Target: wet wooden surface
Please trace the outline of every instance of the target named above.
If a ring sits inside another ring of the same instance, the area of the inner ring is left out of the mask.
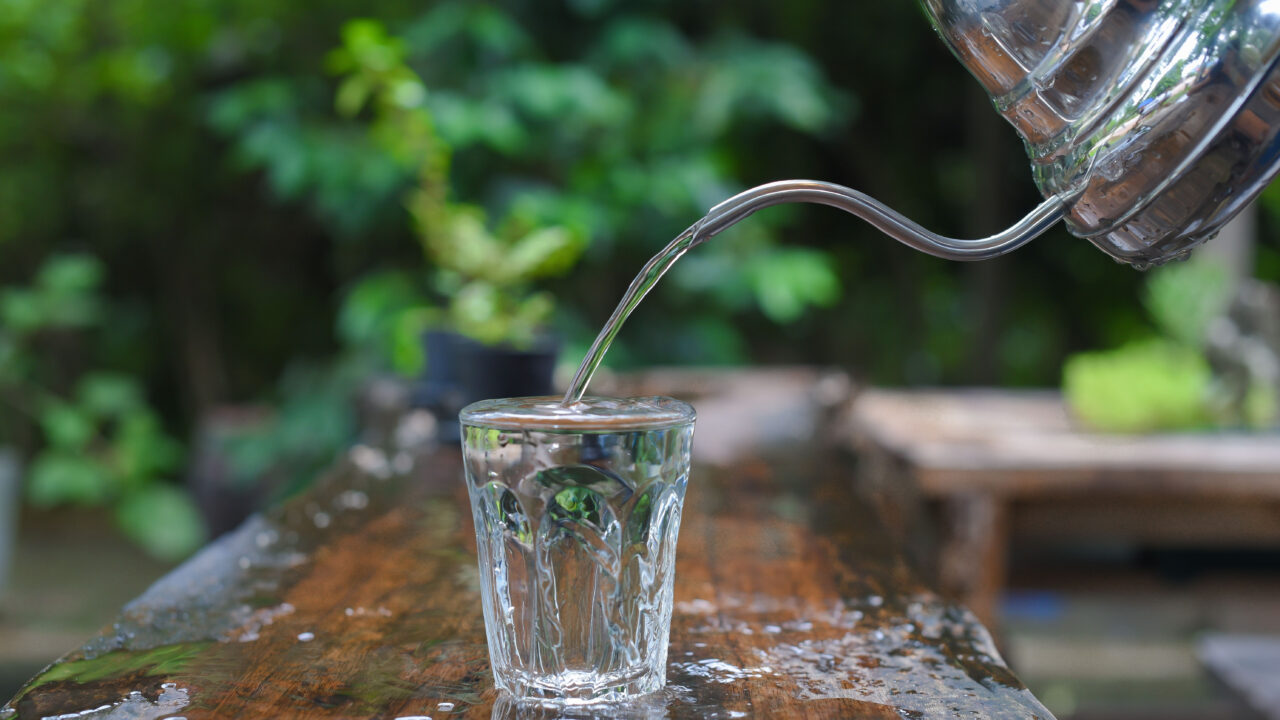
[[[118,622],[29,682],[0,717],[41,718],[94,710],[92,718],[504,718],[557,716],[514,706],[492,689],[478,595],[473,531],[456,449],[413,454],[357,446],[311,493],[217,541],[125,608]],[[942,600],[915,578],[865,502],[849,491],[849,458],[815,450],[785,458],[746,458],[725,466],[697,466],[692,476],[679,547],[667,691],[631,706],[573,710],[571,717],[770,718],[1048,718],[1049,714],[1002,663],[985,629],[965,610]]]

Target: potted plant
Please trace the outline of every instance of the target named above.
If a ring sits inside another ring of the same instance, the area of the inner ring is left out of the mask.
[[[353,21],[344,30],[344,44],[331,58],[331,66],[344,76],[337,95],[337,109],[348,117],[370,111],[372,137],[398,160],[415,168],[416,182],[405,201],[414,221],[415,234],[431,267],[431,296],[427,303],[405,310],[397,324],[420,334],[425,344],[425,374],[417,400],[436,414],[445,435],[456,434],[457,411],[465,404],[482,398],[550,394],[558,344],[546,328],[554,306],[552,295],[535,287],[537,280],[567,271],[577,261],[587,243],[584,231],[542,221],[536,201],[518,196],[506,206],[502,219],[491,223],[484,208],[455,201],[450,196],[451,149],[436,133],[432,117],[424,103],[428,90],[405,62],[404,44],[373,21]]]

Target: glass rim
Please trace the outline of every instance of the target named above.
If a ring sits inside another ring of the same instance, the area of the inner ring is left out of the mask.
[[[561,396],[541,396],[482,400],[465,406],[458,415],[462,426],[490,429],[581,432],[620,432],[661,429],[694,424],[696,412],[692,405],[671,397],[654,395],[625,398],[589,396],[569,407],[561,405]]]

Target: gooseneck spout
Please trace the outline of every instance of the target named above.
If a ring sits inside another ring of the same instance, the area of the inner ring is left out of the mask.
[[[701,221],[685,232],[694,234],[690,247],[698,245],[764,207],[787,203],[817,203],[841,209],[866,221],[885,234],[914,249],[944,259],[967,261],[989,259],[1012,251],[1038,236],[1061,219],[1067,200],[1059,196],[1050,197],[1016,224],[999,233],[980,239],[955,239],[936,234],[865,194],[844,186],[828,182],[808,180],[784,180],[761,185],[743,192],[713,207]]]
[[[691,248],[704,242],[761,209],[784,203],[813,203],[831,206],[860,217],[887,235],[919,251],[946,259],[968,261],[988,259],[1010,252],[1043,233],[1062,217],[1068,199],[1058,196],[1051,196],[1016,224],[997,234],[982,239],[955,239],[933,233],[869,196],[844,186],[827,182],[807,180],[787,180],[765,184],[740,193],[713,207],[703,218],[687,229],[647,263],[633,281],[587,353],[577,370],[562,401],[567,406],[579,401],[610,344],[628,316],[672,265]]]

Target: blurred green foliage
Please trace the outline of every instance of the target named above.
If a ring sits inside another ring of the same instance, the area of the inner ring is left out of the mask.
[[[1208,408],[1208,394],[1212,377],[1208,362],[1198,348],[1163,338],[1151,338],[1131,342],[1113,350],[1082,353],[1069,358],[1064,366],[1063,389],[1068,403],[1075,416],[1093,429],[1121,433],[1139,433],[1163,430],[1190,430],[1208,428],[1213,421]]]
[[[1215,379],[1205,350],[1211,322],[1226,312],[1231,300],[1231,281],[1225,268],[1209,260],[1194,260],[1163,267],[1148,274],[1142,301],[1154,325],[1147,337],[1133,340],[1115,349],[1082,353],[1069,357],[1064,366],[1062,389],[1074,414],[1089,426],[1099,430],[1124,433],[1202,429],[1220,425],[1233,426],[1242,424],[1264,427],[1275,421],[1274,408],[1263,407],[1260,403],[1273,397],[1272,388],[1256,388],[1241,417],[1228,416],[1215,397]]]
[[[338,115],[351,117],[370,103],[366,149],[379,149],[415,188],[407,202],[432,271],[430,284],[455,328],[489,342],[516,340],[550,313],[549,295],[531,295],[518,302],[499,289],[522,285],[526,279],[565,269],[590,238],[589,264],[599,266],[626,246],[636,255],[653,252],[712,205],[743,186],[734,177],[733,148],[727,144],[736,128],[755,124],[814,135],[832,129],[851,102],[823,80],[814,63],[794,49],[730,33],[702,46],[692,43],[673,22],[623,13],[597,22],[600,31],[561,62],[548,59],[561,49],[528,32],[520,17],[493,6],[444,1],[403,25],[390,37],[372,20],[347,25],[343,47],[329,57],[328,67],[343,76],[337,94]],[[776,243],[776,220],[758,222],[731,243],[713,245],[675,273],[674,284],[703,299],[707,313],[722,316],[754,304],[779,323],[794,321],[809,305],[831,305],[839,298],[840,284],[831,259],[821,251]],[[283,200],[300,191],[321,219],[342,211],[327,201],[325,175],[333,170],[259,139],[294,122],[309,136],[345,143],[344,123],[326,106],[302,112],[301,81],[273,77],[221,93],[211,109],[216,128],[232,136],[238,156],[266,173]],[[583,344],[597,318],[571,312],[559,320],[575,344]],[[745,360],[734,326],[724,325],[729,340],[707,350],[722,360]],[[371,196],[396,192],[388,184],[364,187]],[[382,206],[384,198],[356,201],[356,207]],[[491,231],[483,221],[485,215],[502,218]],[[345,228],[359,232],[357,220],[347,217]],[[671,318],[677,328],[698,318]],[[603,296],[612,302],[625,281]],[[621,278],[626,269],[611,267],[610,275]]]
[[[1144,306],[1161,334],[1187,347],[1198,347],[1204,343],[1211,322],[1226,311],[1231,301],[1231,280],[1226,269],[1212,260],[1198,260],[1168,265],[1148,275],[1142,298]]]
[[[586,241],[585,234],[560,225],[549,225],[528,213],[530,205],[516,200],[493,229],[489,226],[484,208],[452,200],[449,173],[453,149],[437,134],[434,116],[424,103],[429,93],[417,75],[405,63],[404,41],[389,36],[378,21],[353,21],[344,28],[344,45],[329,57],[329,67],[344,76],[337,92],[337,109],[345,116],[354,117],[368,104],[374,109],[370,132],[378,146],[416,171],[416,183],[406,199],[421,247],[433,273],[435,295],[444,299],[445,313],[432,313],[428,306],[409,307],[393,327],[414,331],[409,340],[416,343],[435,315],[441,315],[445,327],[486,343],[527,347],[546,326],[554,305],[551,294],[530,288],[533,280],[566,272],[580,256]],[[421,371],[420,363],[401,363],[395,369],[410,375]]]
[[[144,399],[144,390],[136,377],[69,361],[69,356],[93,339],[88,336],[110,332],[111,307],[99,295],[104,269],[96,259],[83,255],[50,256],[29,286],[0,289],[0,402],[3,406],[4,437],[10,441],[23,440],[29,459],[26,495],[35,506],[49,507],[63,504],[112,507],[119,527],[155,556],[169,560],[184,557],[204,540],[202,520],[187,493],[162,482],[178,470],[183,458],[182,446],[166,433],[156,413]]]
[[[814,66],[793,50],[733,38],[714,51],[738,59],[735,64],[704,56],[669,23],[621,18],[574,62],[553,63],[513,17],[496,8],[441,2],[392,36],[374,19],[345,24],[342,45],[327,57],[326,67],[340,78],[333,105],[305,105],[306,80],[272,77],[219,92],[209,111],[214,128],[231,136],[239,162],[262,171],[280,200],[302,200],[321,222],[333,222],[345,233],[368,233],[370,218],[346,217],[325,176],[340,169],[307,158],[346,156],[336,146],[359,137],[366,164],[400,172],[400,183],[370,183],[357,207],[385,207],[388,193],[402,196],[426,267],[374,270],[355,280],[338,312],[338,332],[345,348],[332,362],[312,368],[313,383],[282,386],[276,419],[233,444],[233,456],[243,477],[265,472],[268,458],[300,468],[318,468],[342,443],[301,448],[288,438],[336,438],[299,432],[312,421],[300,407],[327,418],[348,407],[362,374],[389,368],[408,375],[422,369],[421,332],[440,324],[488,343],[528,344],[552,317],[552,294],[531,289],[531,281],[568,270],[591,243],[625,243],[653,253],[668,241],[631,217],[650,212],[657,192],[668,227],[689,222],[736,187],[716,155],[716,137],[737,122],[766,119],[816,132],[838,118],[839,93],[823,84]],[[726,308],[741,308],[753,295],[761,309],[780,323],[797,318],[808,305],[829,305],[839,297],[840,285],[829,256],[815,249],[778,247],[763,225],[752,240],[754,252],[726,251],[706,257],[701,274],[685,272],[686,286]],[[722,330],[704,336],[734,350],[744,344],[722,320]],[[282,126],[313,140],[306,145],[273,141]],[[584,345],[592,328],[584,322],[569,331],[573,345]],[[674,51],[685,64],[653,54],[654,46]],[[666,76],[655,78],[643,69],[656,60]],[[333,400],[327,409],[314,408],[318,397]],[[740,118],[728,112],[736,104],[747,108]],[[350,427],[351,422],[325,424],[326,428]]]
[[[351,351],[325,361],[295,362],[288,367],[278,384],[271,414],[263,421],[230,429],[222,440],[222,449],[227,453],[231,484],[243,490],[266,485],[265,500],[275,501],[308,487],[333,460],[336,454],[351,444],[358,430],[355,412],[358,388],[372,376],[378,365],[370,362],[368,353]]]
[[[941,234],[978,237],[1002,228],[1038,201],[1017,137],[933,34],[914,3],[747,2],[720,4],[604,0],[465,2],[302,0],[0,0],[0,285],[20,292],[7,302],[1,358],[14,358],[13,339],[49,318],[81,322],[91,344],[43,347],[39,371],[57,373],[57,398],[82,408],[78,379],[105,371],[130,380],[165,436],[183,436],[222,404],[267,402],[276,406],[275,421],[245,436],[239,471],[249,478],[273,465],[291,467],[290,487],[302,484],[356,431],[349,407],[355,387],[372,373],[420,365],[419,330],[448,318],[492,340],[514,333],[490,319],[545,315],[545,303],[513,310],[531,283],[511,282],[508,297],[457,291],[494,269],[480,260],[432,250],[431,216],[445,198],[460,232],[502,245],[531,238],[527,271],[582,245],[574,271],[539,280],[558,303],[548,322],[566,341],[565,362],[576,361],[642,262],[712,206],[743,187],[784,177],[828,178],[866,191]],[[843,365],[878,383],[1043,385],[1057,382],[1064,357],[1080,348],[1112,347],[1153,334],[1141,308],[1141,275],[1109,262],[1087,243],[1058,230],[1010,257],[973,267],[947,263],[901,248],[844,214],[817,208],[774,208],[754,217],[686,257],[632,318],[608,357],[615,368],[661,363],[802,362]],[[4,441],[40,454],[93,425],[102,438],[123,431],[117,415],[88,409],[46,439],[36,407],[2,417]],[[46,298],[58,308],[33,308],[47,258],[70,252],[97,258],[96,302]],[[1280,191],[1271,189],[1257,267],[1262,278],[1280,280]],[[448,161],[447,178],[423,181],[425,136]],[[162,509],[158,500],[121,514],[136,517]]]

